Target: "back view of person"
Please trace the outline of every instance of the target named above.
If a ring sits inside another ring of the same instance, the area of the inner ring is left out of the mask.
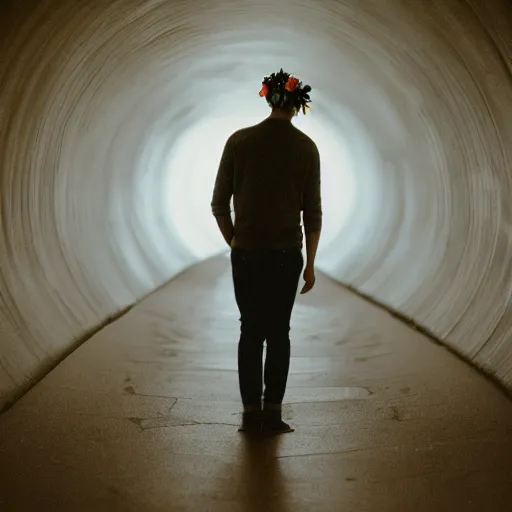
[[[231,135],[226,142],[216,178],[211,207],[225,241],[231,248],[231,260],[235,296],[241,316],[241,334],[238,347],[238,367],[240,391],[244,410],[241,431],[248,432],[270,431],[275,433],[292,432],[292,428],[282,420],[281,410],[287,383],[290,360],[290,321],[301,273],[304,267],[301,211],[303,215],[307,260],[303,275],[305,284],[300,293],[306,293],[313,288],[315,281],[314,265],[322,224],[322,211],[320,187],[320,158],[316,144],[306,135],[292,124],[292,119],[302,111],[304,115],[309,107],[311,88],[282,70],[264,78],[260,96],[265,98],[272,110],[270,116],[257,125],[242,129]],[[233,226],[230,207],[231,196],[234,204],[235,221]],[[264,368],[262,361],[265,340],[267,348]]]

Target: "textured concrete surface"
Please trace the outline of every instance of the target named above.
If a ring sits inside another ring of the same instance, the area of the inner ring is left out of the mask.
[[[187,128],[193,141],[198,125],[218,115],[231,120],[247,113],[247,124],[263,119],[268,109],[258,96],[261,77],[282,66],[313,85],[313,114],[303,123],[318,122],[336,141],[345,141],[356,184],[355,209],[330,244],[321,244],[318,265],[328,275],[348,283],[409,316],[507,384],[512,386],[511,229],[512,110],[511,51],[512,18],[510,0],[388,0],[384,1],[336,0],[216,0],[87,0],[1,0],[0,5],[0,262],[0,408],[61,358],[85,332],[161,284],[188,265],[216,252],[199,255],[194,249],[200,243],[223,244],[208,210],[217,162],[200,163],[201,153],[190,150],[182,168],[175,159]],[[324,162],[327,174],[339,172],[340,161]],[[326,214],[326,223],[337,221]]]
[[[284,415],[297,429],[295,433],[263,441],[247,442],[237,430],[240,412],[236,366],[236,346],[239,324],[233,296],[228,258],[220,257],[187,271],[84,344],[0,418],[0,508],[1,512],[200,511],[409,512],[509,512],[512,493],[512,405],[492,384],[464,362],[375,307],[320,276],[313,292],[299,298],[292,318],[293,340],[291,372]]]

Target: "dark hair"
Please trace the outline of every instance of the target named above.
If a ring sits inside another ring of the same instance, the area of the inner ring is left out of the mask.
[[[269,76],[265,77],[262,82],[263,86],[260,92],[260,96],[264,97],[271,108],[278,108],[290,111],[294,109],[298,111],[302,110],[306,115],[306,108],[310,109],[309,104],[311,101],[308,93],[312,90],[309,85],[302,86],[302,82],[298,79],[285,72],[281,69],[278,73],[273,73]]]

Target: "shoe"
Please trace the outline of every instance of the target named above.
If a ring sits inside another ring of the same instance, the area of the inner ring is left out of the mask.
[[[256,434],[261,433],[262,429],[262,422],[261,411],[251,411],[249,412],[243,412],[242,417],[242,423],[238,431],[252,434]]]
[[[283,421],[281,415],[281,411],[277,410],[264,410],[264,416],[262,426],[262,431],[273,434],[280,434],[294,432],[295,430],[288,424]]]

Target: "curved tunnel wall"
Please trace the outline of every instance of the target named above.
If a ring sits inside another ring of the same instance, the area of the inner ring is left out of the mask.
[[[123,0],[82,2],[57,0],[50,3],[27,1],[2,3],[0,76],[1,282],[0,408],[63,356],[88,331],[198,260],[169,215],[165,185],[172,167],[172,151],[184,129],[210,115],[217,104],[229,116],[250,105],[256,122],[267,112],[254,93],[262,76],[282,66],[295,71],[315,88],[314,116],[328,124],[350,149],[357,192],[351,216],[330,243],[322,247],[317,262],[325,273],[358,289],[417,321],[477,365],[487,369],[508,386],[512,386],[512,358],[510,292],[511,165],[512,161],[511,16],[507,0],[480,2],[420,2],[292,1],[288,2]]]

